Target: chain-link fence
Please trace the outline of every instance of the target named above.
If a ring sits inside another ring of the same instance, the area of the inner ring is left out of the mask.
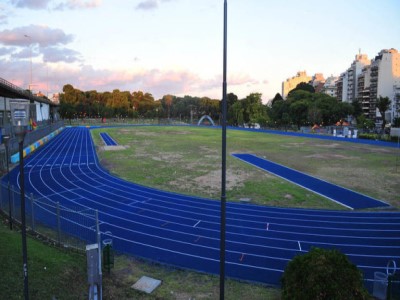
[[[87,244],[98,243],[98,215],[96,210],[76,205],[65,205],[61,203],[52,201],[44,197],[38,198],[31,194],[25,196],[25,212],[27,229],[39,234],[49,240],[55,243],[66,247],[84,250]],[[14,186],[10,186],[6,183],[2,182],[0,186],[0,208],[4,214],[11,218],[11,221],[20,223],[21,217],[21,197],[20,190]]]

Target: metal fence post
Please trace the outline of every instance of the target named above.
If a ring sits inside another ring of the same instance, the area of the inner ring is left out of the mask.
[[[10,190],[11,196],[12,205],[11,214],[11,218],[14,219],[15,205],[15,196],[14,198],[15,192],[14,185],[11,186],[11,192]]]
[[[58,239],[58,243],[61,244],[61,230],[60,213],[60,206],[58,201],[57,204],[56,208],[57,218],[57,223]]]
[[[3,206],[3,196],[2,198],[3,192],[3,184],[0,184],[0,208],[3,212],[4,211]]]
[[[99,221],[98,210],[95,211],[96,226],[97,240],[98,246],[98,250],[99,256],[98,254],[99,262],[99,282],[100,280],[99,287],[99,300],[102,300],[102,254],[101,239],[101,235],[99,225]]]
[[[31,211],[31,227],[32,231],[35,231],[35,222],[34,205],[34,197],[32,192],[30,195]]]

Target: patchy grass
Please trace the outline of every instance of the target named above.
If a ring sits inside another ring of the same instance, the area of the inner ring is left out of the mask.
[[[251,132],[228,130],[227,139],[227,198],[231,201],[237,201],[241,198],[251,198],[253,203],[265,205],[308,208],[344,209],[342,206],[238,160],[231,156],[232,153],[252,153],[273,161],[328,181],[385,201],[396,207],[400,207],[400,164],[396,170],[397,149],[350,143]],[[116,175],[133,182],[166,190],[218,199],[220,198],[221,131],[217,129],[193,127],[171,127],[138,126],[134,127],[98,129],[91,131],[96,144],[100,146],[99,131],[106,131],[122,145],[126,146],[126,150],[116,151],[98,151],[99,157],[103,165]]]

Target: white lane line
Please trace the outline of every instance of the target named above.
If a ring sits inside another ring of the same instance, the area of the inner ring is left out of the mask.
[[[301,245],[299,240],[298,242],[299,250],[302,251]]]
[[[193,227],[195,227],[193,228],[197,227],[197,225],[202,221],[199,220]]]

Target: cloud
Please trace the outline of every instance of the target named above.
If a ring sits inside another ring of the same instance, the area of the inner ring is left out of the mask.
[[[43,61],[46,62],[56,63],[57,62],[63,62],[67,63],[82,62],[82,59],[80,53],[74,50],[66,48],[50,47],[46,47],[48,48],[45,48],[41,51],[43,55]]]
[[[11,0],[11,4],[19,8],[39,9],[45,9],[47,8],[48,4],[51,0]]]
[[[100,0],[87,0],[89,1],[81,0],[67,0],[66,2],[62,2],[58,4],[58,5],[53,8],[56,10],[63,10],[70,9],[68,10],[85,9],[90,9],[99,7],[102,3],[102,1]]]
[[[38,44],[43,47],[46,47],[54,45],[66,44],[72,42],[74,36],[66,34],[60,29],[53,29],[46,26],[34,25],[20,27],[9,30],[7,29],[0,32],[0,44],[6,45],[21,46],[25,46],[31,44]]]
[[[79,9],[88,9],[95,8],[101,5],[101,0],[66,0],[62,1],[42,0],[11,0],[11,4],[19,8],[26,8],[36,10],[45,9],[64,10],[68,9],[72,10]]]
[[[5,24],[7,24],[8,20],[8,16],[4,14],[3,15],[0,11],[0,25]]]
[[[0,56],[4,56],[9,55],[16,51],[16,48],[14,47],[0,47]]]
[[[158,1],[156,0],[147,0],[140,2],[136,7],[137,10],[150,10],[158,8]]]

